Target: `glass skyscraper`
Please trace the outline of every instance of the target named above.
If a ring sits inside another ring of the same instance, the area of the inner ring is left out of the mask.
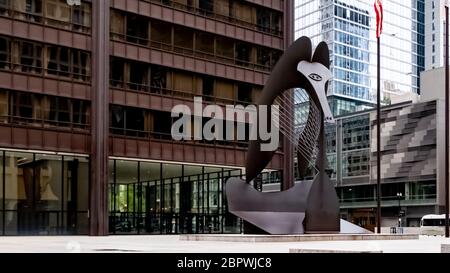
[[[376,22],[372,0],[353,0],[349,1],[331,0],[297,0],[295,6],[295,37],[309,36],[315,46],[321,41],[327,41],[331,52],[331,68],[334,78],[329,91],[330,99],[330,104],[335,115],[342,115],[374,106],[376,99],[376,79],[377,53],[375,32]],[[419,88],[420,84],[419,79],[420,73],[424,68],[425,62],[424,35],[425,29],[424,0],[418,0],[406,1],[402,0],[383,0],[384,10],[384,30],[382,38],[382,56],[381,61],[383,102],[388,103],[392,97],[408,92],[420,93]]]

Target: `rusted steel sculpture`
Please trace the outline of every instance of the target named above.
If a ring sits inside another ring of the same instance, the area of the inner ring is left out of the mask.
[[[294,138],[296,142],[298,166],[299,174],[303,176],[312,159],[316,170],[316,174],[312,181],[305,181],[297,184],[289,190],[273,193],[265,193],[255,190],[249,183],[263,171],[272,159],[274,152],[260,151],[261,140],[250,141],[246,164],[246,181],[235,178],[229,179],[226,184],[226,190],[229,211],[253,226],[252,230],[272,234],[334,233],[340,232],[339,203],[335,189],[327,173],[326,145],[324,129],[325,122],[335,123],[327,99],[326,92],[328,83],[332,76],[330,71],[329,50],[327,44],[323,42],[318,45],[313,53],[311,41],[308,37],[302,37],[293,43],[285,52],[276,65],[258,101],[258,105],[273,105],[288,89],[301,88],[308,92],[310,109],[307,120],[302,132]],[[293,129],[285,128],[283,134],[289,134]],[[313,156],[315,150],[314,158],[304,158]]]

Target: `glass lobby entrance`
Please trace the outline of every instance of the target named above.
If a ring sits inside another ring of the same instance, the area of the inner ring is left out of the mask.
[[[110,215],[109,225],[111,234],[181,234],[210,233],[239,233],[241,229],[241,221],[229,213],[226,207],[225,188],[225,182],[230,176],[242,176],[242,170],[240,169],[174,164],[154,162],[131,161],[115,159],[110,161],[109,205]]]
[[[64,155],[37,153],[28,153],[17,151],[0,151],[0,235],[57,235],[88,234],[88,193],[89,183],[88,158]]]

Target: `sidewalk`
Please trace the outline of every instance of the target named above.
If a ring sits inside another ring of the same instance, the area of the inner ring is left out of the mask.
[[[180,241],[177,235],[170,236],[164,235],[154,235],[152,236],[119,236],[97,237],[80,236],[60,237],[0,237],[0,252],[27,253],[38,253],[42,252],[61,253],[80,252],[97,253],[104,252],[122,252],[126,253],[135,252],[164,253],[245,253],[289,253],[289,249],[309,249],[318,250],[379,252],[388,253],[440,253],[442,243],[450,244],[450,240],[442,237],[422,237],[418,240],[382,241],[348,241],[314,242],[272,243],[247,243],[225,242],[204,242]]]

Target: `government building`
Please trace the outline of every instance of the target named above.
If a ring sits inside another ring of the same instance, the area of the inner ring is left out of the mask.
[[[192,105],[196,96],[202,96],[204,102],[222,105],[246,105],[254,102],[283,50],[293,39],[293,0],[111,0],[93,1],[39,0],[0,0],[0,235],[75,235],[217,233],[240,233],[241,222],[227,212],[224,184],[229,176],[242,176],[245,162],[246,143],[227,141],[173,141],[171,135],[171,107],[180,104]],[[261,179],[279,180],[281,176],[292,177],[290,156],[285,157],[281,146],[268,168],[269,173]]]

